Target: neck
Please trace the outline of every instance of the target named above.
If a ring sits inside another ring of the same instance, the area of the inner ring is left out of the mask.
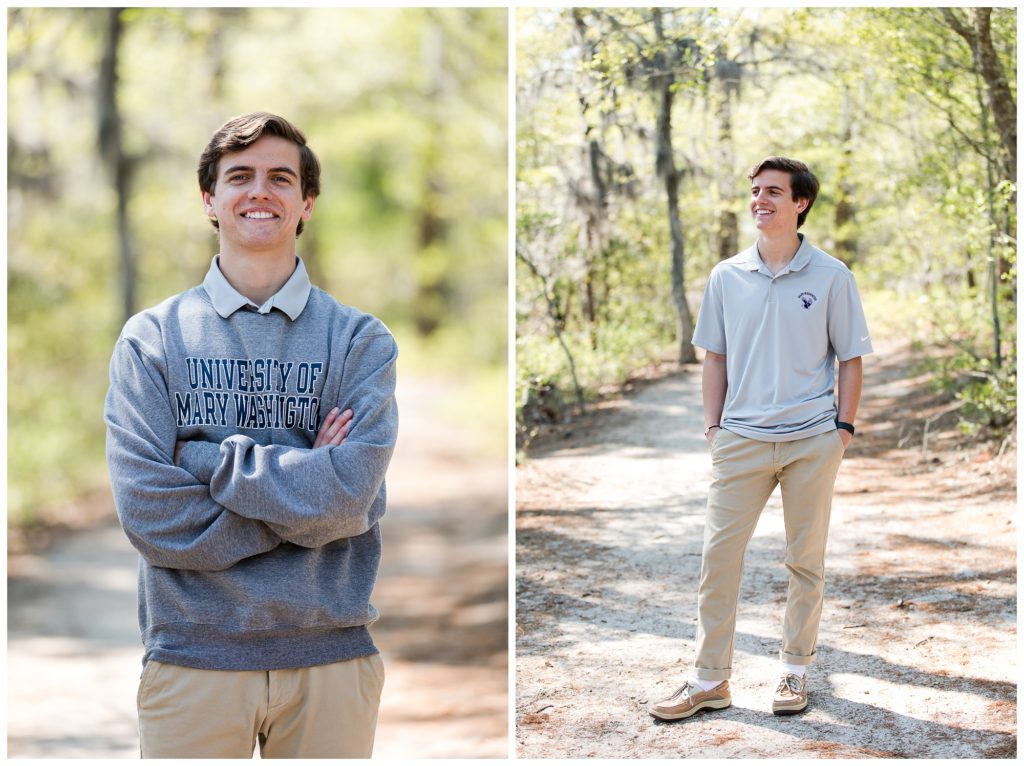
[[[800,247],[801,241],[795,230],[781,235],[772,236],[763,232],[759,233],[757,244],[757,248],[762,260],[773,274],[784,268],[793,258]]]
[[[242,295],[259,307],[282,288],[296,268],[295,252],[234,252],[227,250],[221,252],[218,257],[218,264],[221,272],[230,285]]]

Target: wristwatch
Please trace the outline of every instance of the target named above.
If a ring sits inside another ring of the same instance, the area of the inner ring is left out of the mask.
[[[706,427],[704,431],[704,435],[706,439],[709,433],[712,428],[721,428],[720,424],[713,424],[711,425]]]
[[[855,434],[855,429],[853,425],[849,423],[844,422],[837,419],[836,424],[837,429],[840,429],[848,431],[852,434],[851,435]]]

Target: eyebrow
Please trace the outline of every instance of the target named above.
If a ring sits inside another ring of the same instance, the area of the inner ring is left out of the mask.
[[[254,172],[255,169],[251,166],[234,165],[224,170],[223,175],[226,176],[236,172],[244,171],[249,172]],[[287,174],[295,178],[298,178],[298,174],[292,169],[286,166],[271,168],[266,172],[271,173],[282,173]]]
[[[762,187],[766,189],[771,190],[785,191],[784,187],[780,187],[775,185],[769,185],[765,187]],[[752,185],[751,189],[763,188],[756,185]]]

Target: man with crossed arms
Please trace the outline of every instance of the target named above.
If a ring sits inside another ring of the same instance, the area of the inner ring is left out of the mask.
[[[282,117],[254,112],[228,121],[215,133],[199,160],[198,177],[205,212],[218,233],[220,246],[203,283],[129,319],[113,351],[106,408],[108,461],[117,513],[129,539],[139,552],[139,618],[145,650],[137,702],[142,757],[250,758],[258,741],[262,757],[371,757],[384,670],[368,628],[378,615],[369,601],[379,566],[382,542],[378,522],[385,509],[384,479],[397,437],[395,338],[378,319],[339,302],[312,285],[295,246],[319,193],[320,166],[301,131]]]

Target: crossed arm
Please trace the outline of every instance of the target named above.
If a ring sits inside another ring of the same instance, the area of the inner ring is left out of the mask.
[[[116,345],[110,368],[111,385],[106,398],[105,417],[107,428],[106,450],[116,511],[129,540],[150,565],[185,570],[214,571],[227,569],[240,560],[275,549],[282,540],[266,526],[233,513],[211,499],[209,488],[173,462],[177,426],[167,402],[167,387],[163,371],[137,341],[123,338]]]
[[[232,436],[219,443],[178,440],[174,415],[166,405],[168,388],[163,368],[133,340],[120,339],[111,364],[111,384],[106,407],[108,458],[117,510],[129,539],[151,565],[181,569],[222,570],[245,558],[266,552],[286,541],[311,548],[367,532],[384,511],[383,478],[394,447],[397,425],[394,392],[395,346],[389,334],[355,343],[346,360],[340,390],[346,392],[346,408],[334,407],[321,425],[312,448],[260,445],[245,435]]]
[[[318,431],[313,448],[340,446],[343,442],[350,429],[353,416],[352,410],[348,409],[343,412],[340,411],[340,407],[336,407],[331,410]],[[185,440],[178,440],[175,447],[174,458],[174,464],[179,464],[180,455],[183,447],[188,442]]]

